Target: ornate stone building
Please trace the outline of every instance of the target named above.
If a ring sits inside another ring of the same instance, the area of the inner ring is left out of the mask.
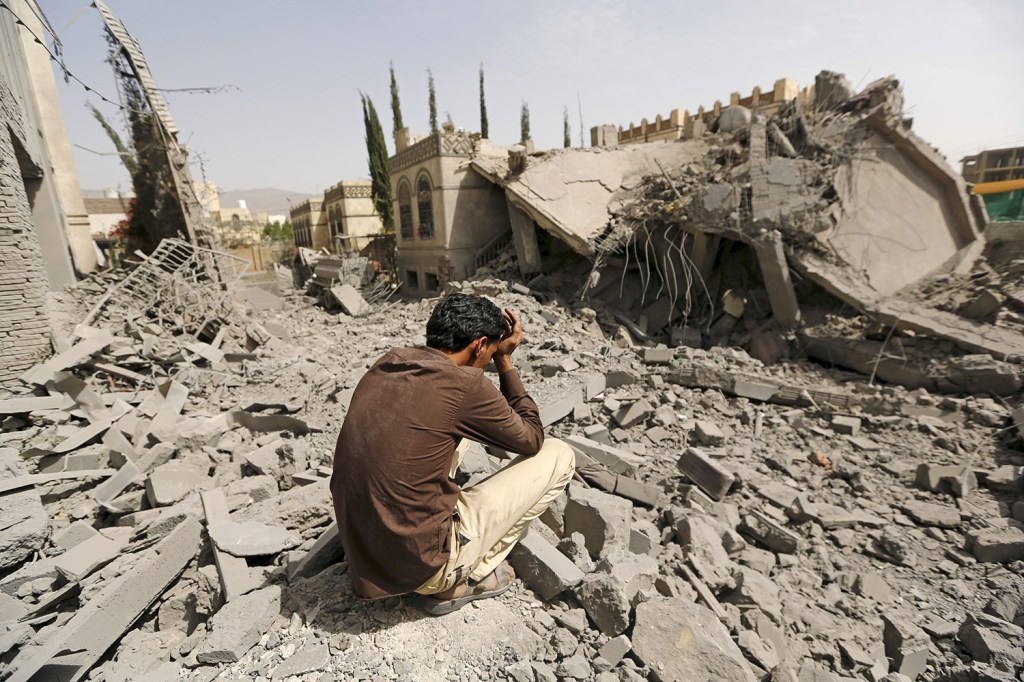
[[[318,250],[322,248],[330,250],[331,244],[330,234],[325,215],[322,210],[323,206],[323,199],[308,199],[293,206],[290,211],[290,218],[293,228],[294,242],[297,247],[303,247]]]
[[[485,152],[500,155],[508,152],[463,131],[445,130],[413,141],[404,129],[396,137],[396,154],[389,160],[397,239],[397,261],[405,292],[417,295],[436,293],[449,281],[465,279],[476,270],[478,257],[498,240],[508,238],[511,228],[503,190],[494,185],[470,168],[469,161],[474,154]]]
[[[382,220],[373,205],[370,180],[346,180],[333,185],[324,192],[323,209],[331,241],[331,250],[336,253],[351,252],[360,252],[371,242],[371,236],[379,234],[383,228]]]

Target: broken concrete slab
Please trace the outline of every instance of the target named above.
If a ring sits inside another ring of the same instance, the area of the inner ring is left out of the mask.
[[[0,400],[0,415],[24,414],[38,411],[53,410],[62,410],[72,407],[75,402],[68,397],[61,395],[52,395],[48,396],[25,396]]]
[[[69,349],[55,355],[43,363],[35,366],[23,374],[19,379],[28,384],[42,385],[54,380],[58,371],[80,364],[91,356],[107,347],[113,340],[112,334],[105,330],[96,330],[91,336],[83,339]]]
[[[244,558],[234,556],[222,550],[214,543],[213,552],[219,575],[222,597],[225,603],[230,602],[255,587],[246,562]],[[218,488],[213,490],[204,492],[200,495],[208,525],[230,521],[227,503],[222,489]]]
[[[117,557],[121,553],[122,545],[97,533],[97,534],[79,543],[56,558],[55,565],[56,569],[69,581],[79,581]]]
[[[167,588],[181,573],[199,550],[201,527],[195,520],[189,518],[182,522],[123,575],[111,581],[71,618],[56,635],[37,647],[25,647],[11,663],[12,674],[8,682],[28,682],[34,679],[58,679],[76,682],[84,677],[96,662],[124,632]]]
[[[271,679],[278,680],[315,671],[322,671],[330,659],[330,653],[327,643],[308,643],[298,650],[279,665],[271,674]]]
[[[228,420],[232,424],[244,427],[253,432],[261,433],[266,432],[289,431],[297,435],[304,435],[322,430],[317,427],[313,426],[304,421],[297,418],[285,415],[256,415],[239,409],[228,413]]]
[[[269,586],[241,596],[222,607],[209,621],[207,637],[193,650],[198,662],[206,664],[232,663],[237,661],[260,640],[261,635],[268,631],[279,614],[281,595],[281,589],[277,586]]]
[[[300,536],[284,528],[254,521],[239,523],[228,520],[212,522],[208,524],[208,533],[218,549],[237,557],[263,556],[278,553],[298,546],[302,541]]]
[[[731,680],[739,682],[753,682],[757,679],[739,648],[732,640],[727,629],[711,611],[704,607],[680,598],[657,598],[638,605],[636,609],[636,621],[632,635],[633,653],[651,672],[652,678],[664,682],[675,680]]]
[[[929,655],[928,646],[930,640],[925,632],[901,616],[889,613],[882,615],[883,625],[883,639],[886,656],[892,660],[891,672],[897,672],[914,680],[925,671]]]
[[[613,415],[613,419],[618,426],[624,429],[627,429],[642,421],[646,420],[653,412],[653,407],[646,401],[641,399],[627,406],[623,407]]]
[[[563,440],[576,450],[581,451],[586,455],[608,468],[613,473],[631,477],[635,476],[639,466],[645,462],[644,458],[631,452],[577,435],[570,435]]]
[[[916,522],[922,525],[946,528],[958,528],[961,523],[961,516],[959,511],[954,507],[917,501],[912,501],[900,505],[903,512]]]
[[[509,560],[517,575],[545,601],[581,583],[584,578],[583,572],[569,559],[537,533],[531,532],[520,540],[509,555]]]
[[[287,569],[287,575],[289,582],[313,576],[339,560],[344,556],[336,520],[332,521],[328,527],[319,535],[313,546],[296,561],[289,562]]]
[[[365,313],[371,308],[356,288],[350,284],[345,283],[331,287],[329,291],[343,311],[347,314],[353,317],[357,317]]]
[[[758,510],[752,510],[744,517],[739,530],[743,533],[750,536],[772,551],[790,554],[795,553],[802,544],[800,536],[781,526]]]
[[[171,461],[156,467],[147,478],[145,486],[147,498],[152,506],[157,507],[170,505],[197,491],[204,482],[208,481],[208,477],[201,471],[189,464],[177,461]]]
[[[539,408],[539,415],[543,426],[546,427],[559,421],[573,413],[574,409],[585,403],[581,388],[574,388],[557,400],[551,403],[548,403]]]
[[[91,525],[84,521],[76,521],[66,528],[53,534],[52,541],[55,545],[65,550],[69,550],[87,540],[99,534],[97,530]]]

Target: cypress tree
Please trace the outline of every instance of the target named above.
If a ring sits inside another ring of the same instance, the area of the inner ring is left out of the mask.
[[[563,147],[568,149],[571,145],[571,134],[567,107],[564,107],[563,116]]]
[[[428,66],[428,96],[429,118],[430,130],[431,134],[436,134],[438,131],[437,110],[434,80],[431,69]]]
[[[394,70],[393,63],[389,61],[391,106],[393,117],[393,133],[396,134],[404,127],[400,105],[399,92]]]
[[[381,217],[385,231],[392,231],[394,226],[388,155],[385,138],[374,105],[368,95],[361,93],[368,159],[368,165],[371,182],[371,192],[374,206]]]
[[[480,129],[481,137],[485,139],[489,139],[489,133],[485,98],[484,79],[484,73],[483,66],[481,63],[479,71],[479,93],[480,115]]]
[[[531,139],[530,134],[530,117],[528,103],[524,100],[521,104],[520,124],[521,128],[521,141],[525,142]]]

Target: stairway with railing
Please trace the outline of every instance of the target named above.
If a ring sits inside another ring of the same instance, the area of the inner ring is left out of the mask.
[[[478,269],[488,264],[496,258],[508,245],[512,240],[512,233],[511,229],[499,234],[475,252],[474,269]]]

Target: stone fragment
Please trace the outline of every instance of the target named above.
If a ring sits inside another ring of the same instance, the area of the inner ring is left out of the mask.
[[[889,602],[892,598],[892,591],[882,575],[873,571],[867,571],[856,576],[852,586],[854,593],[882,604]]]
[[[735,682],[754,682],[756,678],[739,648],[732,640],[727,629],[710,610],[700,605],[677,598],[657,598],[638,605],[632,639],[634,655],[649,669],[651,679],[667,682],[674,680],[729,680]]]
[[[713,591],[732,588],[736,585],[731,572],[735,566],[724,549],[720,533],[708,517],[696,516],[688,516],[679,520],[675,527],[677,540],[684,548],[684,557],[689,560],[694,569]]]
[[[599,564],[596,572],[586,577],[583,583],[576,588],[575,593],[588,615],[605,635],[615,637],[629,627],[632,608],[639,593],[653,588],[658,571],[658,564],[652,557],[632,554],[626,550],[619,550],[604,558]]]
[[[173,461],[157,466],[147,478],[145,486],[147,497],[151,505],[155,507],[170,505],[197,491],[202,483],[207,480],[205,474],[189,464]]]
[[[946,528],[958,528],[961,523],[961,517],[959,512],[955,507],[916,501],[901,504],[901,510],[916,522],[922,525]]]
[[[644,363],[649,364],[660,365],[671,364],[674,357],[674,353],[673,349],[667,348],[644,348],[643,359]]]
[[[769,549],[778,553],[794,554],[801,544],[800,537],[769,518],[763,513],[757,510],[753,510],[744,518],[739,530],[753,538]]]
[[[330,652],[327,644],[317,643],[313,644],[308,643],[284,661],[272,672],[271,679],[278,680],[284,679],[290,676],[302,675],[308,672],[322,671],[330,659]]]
[[[721,500],[728,491],[735,479],[734,475],[722,467],[697,448],[687,448],[676,463],[678,469],[711,497],[716,500]]]
[[[253,521],[241,523],[230,521],[216,521],[208,524],[208,533],[218,549],[237,557],[263,556],[277,553],[298,546],[302,541],[300,536],[282,527]]]
[[[556,669],[556,674],[559,679],[577,679],[584,680],[589,678],[592,673],[590,664],[586,658],[578,653],[570,657],[563,660]]]
[[[856,417],[842,416],[837,415],[832,418],[831,425],[833,430],[840,434],[855,436],[859,433],[861,426],[861,419]]]
[[[1013,465],[1004,465],[996,468],[987,474],[984,481],[987,488],[998,491],[1014,493],[1024,491],[1024,467]]]
[[[916,485],[929,491],[948,493],[958,497],[964,497],[971,491],[977,489],[977,479],[972,469],[965,465],[940,465],[923,463],[918,466],[915,479]]]
[[[1008,667],[1017,668],[1024,665],[1024,629],[1016,625],[986,614],[969,614],[959,629],[958,636],[963,646],[975,660],[994,664],[998,667]],[[1008,662],[1009,666],[1001,665]]]
[[[544,600],[549,600],[567,589],[574,587],[583,581],[585,575],[575,564],[537,533],[531,532],[520,540],[509,555],[509,560],[519,577]]]
[[[653,412],[653,407],[645,400],[641,399],[627,406],[623,407],[613,415],[613,419],[619,427],[626,429],[647,419]]]
[[[630,525],[632,518],[632,504],[626,499],[596,490],[589,489],[574,482],[569,487],[565,515],[565,534],[571,534],[577,531],[583,535],[587,549],[594,556],[601,556],[615,548],[628,548],[630,537]]]
[[[894,614],[883,614],[883,640],[886,656],[892,660],[892,672],[897,672],[914,680],[924,672],[927,664],[929,639],[926,633],[918,627],[907,621],[901,616]]]
[[[779,588],[775,583],[763,574],[748,568],[740,567],[737,573],[736,588],[722,599],[722,601],[742,606],[755,606],[760,609],[777,623],[782,623],[782,606],[779,595]]]
[[[336,520],[332,522],[318,537],[314,544],[299,559],[289,562],[287,572],[289,582],[315,575],[330,565],[341,559],[344,553]]]
[[[718,121],[718,127],[721,132],[729,133],[744,129],[751,125],[752,113],[749,108],[736,104],[725,108],[720,115]]]
[[[1007,563],[1019,560],[1024,560],[1024,530],[1013,525],[1000,528],[991,528],[969,534],[973,554],[978,561],[989,563]]]
[[[339,305],[346,314],[355,317],[360,315],[369,310],[370,306],[355,287],[347,283],[335,286],[330,289],[331,293]]]
[[[221,608],[208,622],[208,635],[196,648],[194,652],[198,661],[205,664],[232,663],[237,661],[260,640],[263,633],[267,632],[279,614],[281,594],[281,589],[277,586],[270,586],[238,597]]]
[[[708,446],[717,446],[723,444],[725,440],[725,434],[715,423],[703,420],[697,420],[694,427],[696,440],[701,444]]]
[[[603,465],[614,473],[630,477],[635,475],[640,465],[644,463],[644,458],[633,453],[613,446],[577,435],[572,435],[563,439],[578,453],[582,453]],[[577,460],[577,466],[582,466],[584,463],[578,455]]]
[[[108,563],[118,556],[121,550],[121,545],[97,533],[96,535],[84,541],[57,557],[55,564],[56,569],[71,582],[79,581],[100,567]]]
[[[620,635],[611,639],[602,646],[598,651],[598,655],[613,667],[619,663],[622,659],[631,649],[632,645],[628,637],[624,635]]]

